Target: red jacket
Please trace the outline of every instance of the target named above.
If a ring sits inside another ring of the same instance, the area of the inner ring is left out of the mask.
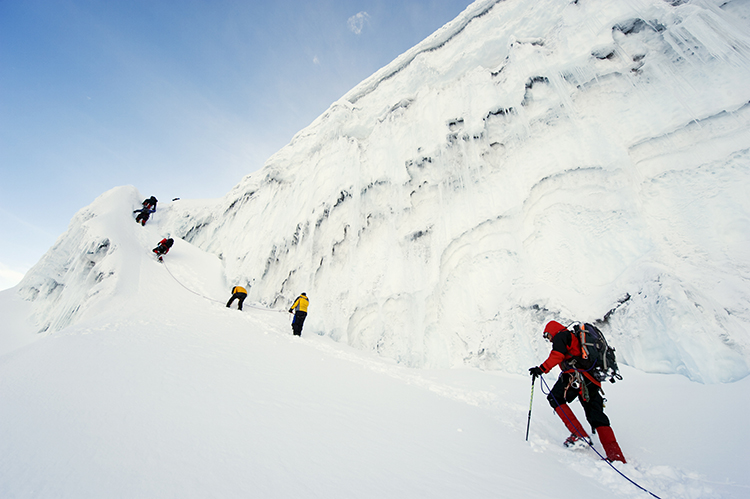
[[[558,364],[563,372],[573,372],[577,370],[568,362],[576,358],[580,358],[582,353],[578,337],[566,328],[557,322],[552,321],[545,327],[545,333],[549,333],[552,339],[553,348],[547,359],[539,366],[545,374],[549,372]],[[598,386],[601,386],[600,382],[587,371],[578,369],[581,373]]]

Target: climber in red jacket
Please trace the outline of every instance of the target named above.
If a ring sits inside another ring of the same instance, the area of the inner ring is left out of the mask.
[[[165,255],[173,245],[174,241],[172,238],[163,238],[152,251],[155,253],[159,261],[163,261],[163,255]]]
[[[578,398],[583,406],[587,420],[598,435],[609,461],[626,461],[617,442],[608,418],[603,411],[604,403],[601,392],[601,383],[587,371],[574,368],[575,359],[581,359],[581,350],[580,343],[576,335],[556,321],[550,321],[543,332],[545,339],[552,342],[552,350],[546,361],[539,366],[530,368],[529,371],[532,376],[540,376],[551,371],[555,366],[560,365],[562,373],[548,395],[548,401],[571,433],[564,443],[566,447],[573,445],[581,439],[591,444],[591,439],[567,404]]]

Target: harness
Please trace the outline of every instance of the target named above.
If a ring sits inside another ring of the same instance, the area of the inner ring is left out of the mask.
[[[579,396],[585,401],[589,401],[590,396],[588,388],[579,370],[575,370],[575,371],[567,373],[569,376],[568,382],[564,390],[564,399],[567,400],[567,394],[569,389],[573,389],[578,391]]]

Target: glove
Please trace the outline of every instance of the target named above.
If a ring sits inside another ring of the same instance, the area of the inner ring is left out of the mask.
[[[538,367],[535,367],[529,368],[529,372],[531,376],[538,377],[543,375],[544,373],[541,368],[537,366]]]
[[[289,313],[293,313],[293,309],[289,309]]]

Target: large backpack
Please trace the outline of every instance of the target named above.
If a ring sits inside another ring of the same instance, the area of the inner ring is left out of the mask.
[[[581,359],[576,363],[580,369],[588,371],[600,382],[608,380],[613,383],[617,380],[622,380],[617,363],[615,353],[615,349],[609,346],[602,332],[594,325],[587,323],[574,325],[573,333],[577,336],[582,350]]]

